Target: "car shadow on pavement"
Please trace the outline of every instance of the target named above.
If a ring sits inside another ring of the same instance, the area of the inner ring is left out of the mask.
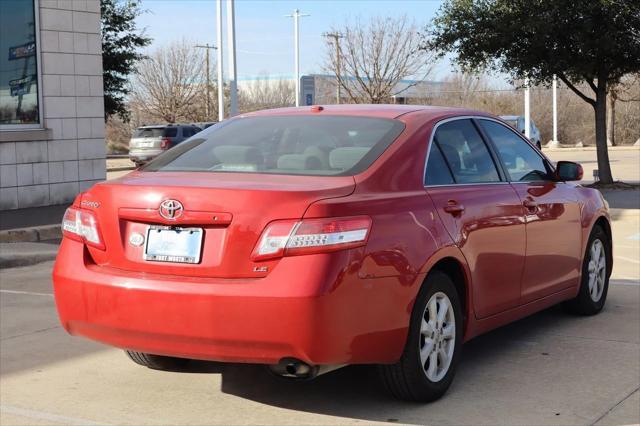
[[[216,373],[222,376],[221,392],[276,407],[312,413],[374,421],[411,423],[418,424],[425,408],[424,404],[403,402],[393,399],[384,389],[379,379],[376,366],[363,365],[347,367],[322,375],[311,381],[293,381],[273,376],[263,365],[225,364],[194,361],[184,371],[189,372]],[[431,409],[446,412],[454,401],[468,398],[474,394],[479,376],[485,376],[497,359],[507,360],[516,353],[524,353],[528,356],[547,357],[545,339],[576,327],[584,327],[580,322],[587,319],[566,314],[560,307],[556,306],[476,338],[465,344],[461,363],[458,368],[457,377],[447,395],[442,399],[428,405]]]

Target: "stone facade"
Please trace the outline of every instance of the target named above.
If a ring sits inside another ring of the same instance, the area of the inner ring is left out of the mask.
[[[104,110],[100,26],[100,0],[40,0],[35,3],[39,14],[39,28],[40,80],[42,119],[42,129],[17,130],[5,129],[0,130],[0,211],[71,203],[77,193],[106,178]]]

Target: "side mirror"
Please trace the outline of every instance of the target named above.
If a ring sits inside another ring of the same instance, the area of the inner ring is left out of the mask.
[[[583,170],[582,166],[578,163],[569,161],[559,161],[556,166],[555,176],[558,181],[578,181],[582,179],[583,175]]]

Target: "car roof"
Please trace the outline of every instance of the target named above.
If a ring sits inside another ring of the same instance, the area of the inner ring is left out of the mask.
[[[420,112],[422,117],[436,118],[440,116],[461,115],[487,115],[486,113],[462,108],[445,107],[439,106],[414,105],[372,104],[341,104],[339,105],[318,105],[310,106],[281,108],[258,111],[239,115],[242,117],[270,116],[283,115],[316,115],[314,114],[327,115],[364,116],[394,119],[406,114]]]

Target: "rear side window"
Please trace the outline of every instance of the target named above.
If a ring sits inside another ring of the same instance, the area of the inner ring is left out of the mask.
[[[177,135],[177,128],[175,127],[169,127],[165,128],[163,133],[163,137],[176,137]]]
[[[536,149],[531,146],[511,130],[503,125],[493,121],[487,120],[480,120],[481,125],[497,149],[501,159],[512,181],[540,181],[549,179],[549,172],[545,160],[538,154]]]
[[[486,145],[470,119],[463,119],[444,123],[437,128],[434,139],[446,161],[457,184],[500,182],[500,178],[495,164]]]
[[[455,183],[448,165],[445,160],[440,148],[434,140],[430,149],[429,157],[426,168],[425,185],[446,185]]]
[[[344,116],[299,116],[239,117],[211,127],[201,132],[195,137],[160,156],[144,167],[144,171],[204,171],[338,176],[360,173],[370,166],[399,135],[405,127],[401,122],[390,119]]]
[[[162,136],[163,134],[164,127],[156,127],[152,128],[146,127],[148,128],[139,128],[135,131],[134,136],[134,138],[157,138]]]

